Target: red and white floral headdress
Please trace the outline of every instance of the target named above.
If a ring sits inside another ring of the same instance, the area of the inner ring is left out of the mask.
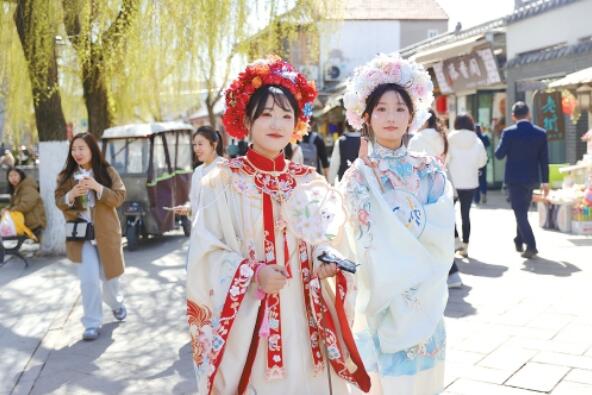
[[[226,108],[222,120],[227,133],[231,136],[240,139],[247,137],[248,131],[245,125],[246,108],[250,99],[256,90],[265,85],[276,85],[284,87],[292,93],[298,102],[298,118],[292,138],[293,142],[301,140],[308,131],[308,122],[312,114],[314,99],[318,96],[314,81],[307,81],[304,75],[296,71],[292,65],[278,57],[273,55],[263,59],[257,60],[246,67],[231,84],[225,93]]]
[[[368,96],[380,85],[390,83],[398,84],[408,92],[412,100],[414,108],[414,116],[410,128],[412,132],[419,129],[430,116],[428,111],[433,101],[433,85],[430,77],[422,65],[402,58],[398,53],[388,54],[380,54],[365,65],[356,68],[353,75],[348,82],[345,94],[343,99],[348,123],[355,129],[360,130],[364,123],[363,116]]]

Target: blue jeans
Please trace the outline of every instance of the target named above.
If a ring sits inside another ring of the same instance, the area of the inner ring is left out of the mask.
[[[528,212],[532,199],[532,193],[537,184],[508,184],[508,190],[512,209],[513,209],[517,224],[516,238],[513,240],[518,244],[525,243],[528,250],[536,250],[536,241],[531,227],[528,221]]]

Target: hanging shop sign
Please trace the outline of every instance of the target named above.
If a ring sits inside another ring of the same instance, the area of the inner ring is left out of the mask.
[[[562,105],[562,97],[561,92],[555,91],[548,92],[538,92],[534,98],[534,107],[533,111],[536,116],[535,123],[547,131],[547,137],[548,141],[552,141],[563,140],[565,135],[565,129]]]
[[[497,84],[502,82],[496,59],[492,49],[489,45],[488,47],[477,49],[467,55],[453,58],[434,64],[433,68],[438,84],[442,93],[446,94],[468,90],[473,90],[479,88]]]

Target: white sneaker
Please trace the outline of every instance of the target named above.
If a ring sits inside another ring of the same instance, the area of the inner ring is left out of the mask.
[[[462,288],[463,284],[458,271],[454,273],[449,275],[447,280],[448,288],[453,288],[455,289]]]

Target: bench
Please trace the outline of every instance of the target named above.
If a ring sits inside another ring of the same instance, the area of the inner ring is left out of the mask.
[[[4,261],[5,255],[10,255],[15,256],[23,260],[25,264],[26,269],[29,265],[29,261],[19,252],[23,244],[29,237],[22,235],[17,236],[0,237],[0,267],[5,263]],[[12,247],[5,247],[4,244],[5,241],[16,241],[16,245]]]

